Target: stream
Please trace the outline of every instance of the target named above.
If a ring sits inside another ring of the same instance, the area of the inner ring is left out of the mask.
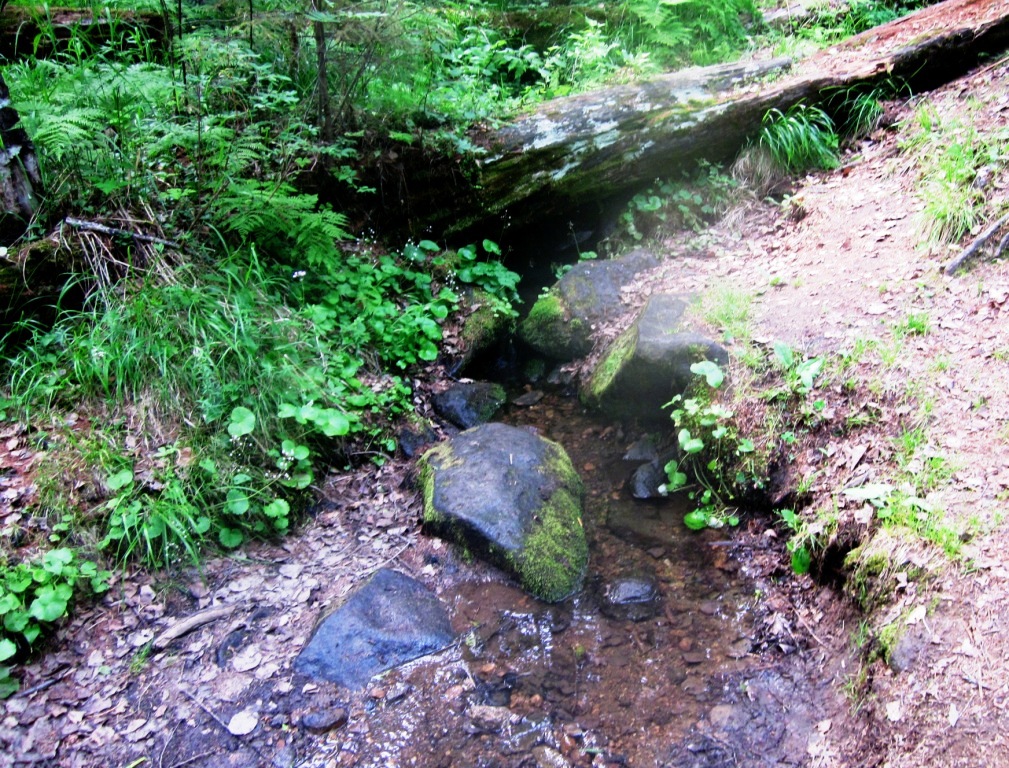
[[[642,502],[632,498],[626,483],[637,463],[622,459],[634,437],[585,413],[576,399],[548,395],[529,408],[512,408],[502,420],[531,427],[565,447],[586,484],[586,520],[592,554],[584,590],[562,604],[548,605],[531,598],[490,567],[464,561],[446,545],[428,558],[445,574],[439,596],[447,604],[460,641],[446,651],[393,670],[371,688],[365,704],[369,714],[334,735],[325,765],[384,766],[558,767],[563,766],[661,766],[702,767],[806,765],[822,743],[835,714],[845,707],[834,680],[844,673],[844,659],[793,632],[789,619],[769,606],[767,569],[753,567],[766,536],[753,535],[749,554],[737,554],[736,531],[689,532],[681,522],[686,509],[680,501]],[[655,599],[623,608],[612,606],[612,592],[643,587]],[[767,552],[763,560],[781,560],[781,552]]]

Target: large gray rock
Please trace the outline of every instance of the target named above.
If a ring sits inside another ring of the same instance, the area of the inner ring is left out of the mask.
[[[515,576],[525,589],[545,601],[560,601],[579,589],[588,560],[587,543],[582,523],[582,483],[562,447],[525,429],[491,423],[468,430],[426,452],[420,462],[420,476],[423,489],[425,522],[433,532],[454,540]]]
[[[592,349],[593,325],[614,319],[627,309],[621,299],[621,288],[626,285],[640,272],[658,266],[659,260],[653,253],[638,249],[618,259],[582,262],[574,266],[544,295],[539,298],[524,321],[519,326],[519,337],[543,355],[557,360],[568,361],[584,356]]]
[[[362,689],[374,675],[411,660],[440,650],[453,642],[454,636],[445,607],[432,592],[415,580],[396,571],[381,569],[340,607],[323,621],[294,662],[295,671],[310,677],[333,682],[351,689]]]
[[[582,401],[612,418],[636,420],[646,423],[667,423],[669,416],[662,408],[674,395],[683,393],[695,377],[690,370],[691,365],[702,360],[709,360],[724,366],[728,361],[728,354],[722,346],[688,327],[684,319],[687,302],[676,296],[660,294],[651,297],[634,324],[616,339],[600,360],[582,390]]]

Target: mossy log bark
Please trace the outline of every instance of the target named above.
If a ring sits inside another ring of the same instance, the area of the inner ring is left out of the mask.
[[[785,60],[687,70],[645,82],[620,86],[545,103],[501,128],[474,131],[473,140],[488,150],[477,162],[472,195],[479,209],[461,217],[459,208],[447,213],[453,218],[431,223],[461,230],[503,218],[519,228],[634,189],[663,176],[673,175],[697,158],[729,159],[758,132],[763,116],[770,108],[786,109],[800,101],[823,103],[843,89],[874,84],[897,77],[919,91],[951,80],[976,65],[982,56],[1009,48],[1009,2],[984,0],[948,0],[857,36],[792,67],[787,75],[769,82],[754,82],[754,78],[789,70]]]
[[[28,135],[19,125],[20,119],[18,113],[10,104],[10,94],[4,78],[0,74],[0,203],[4,209],[0,213],[0,245],[9,246],[24,234],[36,211],[38,199],[42,191],[42,181],[34,147]]]

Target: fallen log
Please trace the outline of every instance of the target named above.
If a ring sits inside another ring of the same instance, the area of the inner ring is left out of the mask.
[[[906,82],[913,90],[924,90],[949,81],[977,65],[980,57],[1009,48],[1009,0],[947,0],[863,33],[794,66],[789,74],[769,82],[753,82],[754,77],[786,71],[789,62],[776,61],[687,70],[639,83],[619,86],[547,102],[500,128],[473,130],[471,139],[487,151],[477,161],[470,189],[440,198],[428,188],[422,194],[454,202],[452,210],[433,211],[426,224],[458,232],[486,226],[492,220],[506,220],[517,229],[576,210],[579,206],[640,188],[660,177],[674,175],[700,157],[719,162],[730,158],[758,132],[764,115],[771,107],[784,111],[798,102],[819,103],[848,88],[873,86],[890,79]]]
[[[42,59],[69,50],[72,45],[82,43],[95,49],[105,44],[121,50],[138,47],[148,40],[157,50],[164,49],[168,40],[168,25],[166,16],[159,12],[118,9],[110,11],[107,7],[103,13],[90,10],[61,8],[42,5],[35,7],[7,6],[0,6],[0,57],[7,61],[13,61],[31,56]]]

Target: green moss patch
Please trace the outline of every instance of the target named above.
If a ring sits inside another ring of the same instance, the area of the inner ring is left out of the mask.
[[[547,602],[557,602],[569,596],[579,588],[588,563],[588,549],[582,518],[582,503],[583,485],[569,458],[559,445],[552,444],[547,460],[547,471],[559,480],[559,487],[545,502],[536,516],[536,528],[527,540],[524,552],[514,558],[514,566],[525,589]]]
[[[636,349],[637,333],[637,328],[633,326],[616,339],[594,370],[583,392],[583,400],[587,405],[598,407],[620,372],[632,357]]]
[[[570,320],[568,311],[560,297],[553,290],[539,297],[526,318],[519,326],[519,334],[522,340],[541,353],[550,357],[561,358],[565,357],[573,342],[573,333],[581,327],[581,320]]]

